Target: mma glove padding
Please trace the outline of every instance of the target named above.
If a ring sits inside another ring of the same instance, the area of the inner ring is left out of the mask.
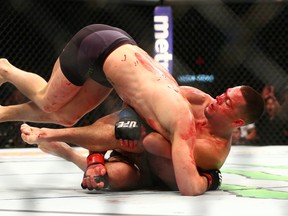
[[[104,154],[100,153],[92,152],[87,156],[87,169],[91,166],[97,164],[102,164],[104,167]],[[108,186],[108,178],[107,174],[103,176],[95,176],[94,179],[96,183],[104,182],[104,188],[107,188]],[[83,189],[87,189],[86,188],[82,183],[81,186]],[[83,179],[84,178],[87,177],[85,171]]]
[[[125,107],[119,114],[119,121],[116,122],[115,127],[115,135],[116,139],[131,140],[139,140],[141,137],[141,123],[140,119],[135,111],[130,107]]]
[[[222,175],[220,171],[221,170],[209,170],[205,171],[201,171],[199,172],[200,176],[203,176],[207,178],[208,185],[207,186],[207,191],[212,190],[217,190],[221,186],[222,180]]]
[[[90,153],[87,157],[87,168],[92,165],[95,164],[100,164],[104,165],[104,154],[100,153],[97,153],[94,152]]]

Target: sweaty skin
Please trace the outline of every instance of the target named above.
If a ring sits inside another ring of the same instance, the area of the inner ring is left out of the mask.
[[[199,194],[203,193],[205,182],[198,174],[193,157],[189,160],[183,158],[193,154],[195,139],[195,130],[194,119],[189,102],[180,94],[179,86],[174,79],[170,79],[168,71],[164,74],[152,73],[142,64],[134,65],[137,60],[134,53],[139,53],[143,59],[147,58],[147,54],[137,46],[129,45],[123,45],[110,54],[104,63],[104,71],[106,76],[111,82],[118,95],[127,103],[135,109],[137,113],[145,119],[155,122],[154,129],[163,135],[166,139],[171,140],[172,146],[172,153],[173,163],[177,169],[175,169],[176,177],[179,189],[185,195]],[[184,182],[180,175],[185,175],[187,178]],[[126,61],[121,61],[124,55],[126,55]],[[202,186],[199,187],[199,182],[202,182]],[[169,109],[166,108],[169,103]],[[157,106],[155,103],[157,100]]]
[[[199,151],[194,147],[201,144],[205,150],[214,142],[220,145],[212,145],[212,152],[215,151],[220,165],[224,161],[225,155],[220,153],[220,149],[227,149],[224,144],[229,142],[234,127],[243,125],[243,120],[237,121],[232,120],[242,116],[238,115],[240,105],[243,106],[245,102],[240,92],[239,87],[231,89],[216,99],[203,95],[195,99],[189,93],[185,95],[168,71],[150,57],[139,46],[124,44],[112,51],[105,60],[103,67],[104,74],[123,101],[135,109],[138,114],[155,130],[171,143],[171,151],[174,170],[178,187],[182,195],[198,195],[204,193],[207,188],[207,180],[199,175],[195,165],[196,157],[201,157],[194,151]],[[32,101],[25,104],[6,107],[0,107],[0,121],[26,121],[52,123],[57,123],[67,126],[72,126],[85,114],[99,105],[110,94],[113,89],[102,85],[89,77],[81,87],[68,82],[61,69],[58,58],[55,63],[51,77],[48,83],[36,74],[23,71],[10,64],[6,59],[0,59],[0,83],[9,82]],[[189,101],[197,101],[200,110],[201,104],[207,104],[198,114]],[[232,96],[237,98],[233,103],[230,107]],[[201,130],[201,134],[196,133]]]
[[[158,68],[162,68],[154,62],[155,66],[150,63],[151,60],[145,52],[136,46],[130,45],[123,45],[109,55],[104,64],[104,70],[107,77],[113,84],[113,86],[118,94],[125,102],[129,100],[129,103],[137,112],[141,116],[154,122],[153,128],[165,136],[165,137],[170,139],[170,132],[167,132],[167,128],[171,128],[167,113],[167,103],[172,110],[171,113],[175,110],[179,110],[177,121],[183,113],[190,113],[188,100],[187,102],[180,93],[179,87],[175,80],[171,79],[171,75],[167,71],[163,72]],[[126,61],[121,61],[124,55],[126,57]],[[139,60],[141,64],[134,65]],[[155,101],[160,101],[158,102],[156,108]],[[184,108],[182,112],[181,106]],[[176,116],[174,112],[172,116]],[[164,98],[163,95],[167,95]],[[164,109],[166,113],[163,113]]]
[[[231,145],[231,133],[226,128],[230,128],[230,118],[229,109],[232,116],[237,112],[237,105],[243,103],[239,87],[235,87],[216,97],[216,101],[207,94],[197,89],[190,87],[181,86],[180,89],[181,94],[186,97],[190,104],[195,117],[196,133],[196,137],[194,151],[194,155],[189,155],[192,159],[194,156],[197,167],[204,169],[220,169],[229,153]],[[61,140],[66,142],[73,143],[94,151],[104,151],[108,149],[119,148],[119,143],[115,140],[114,129],[114,125],[118,118],[118,114],[114,113],[97,121],[92,125],[83,127],[59,129],[35,128],[24,124],[21,128],[22,133],[22,137],[26,142],[31,143],[45,141],[50,141]],[[171,159],[171,144],[159,134],[152,133],[144,138],[145,149],[152,154],[149,161],[153,161],[151,166],[158,177],[168,184],[175,187],[176,183],[173,185],[173,179],[176,177],[170,173],[173,168],[166,159]],[[164,169],[163,167],[164,162],[166,164]],[[227,116],[222,116],[223,112]],[[133,150],[124,148],[124,150]],[[102,131],[98,132],[101,127]],[[165,172],[158,172],[161,170]]]
[[[25,124],[21,125],[22,137],[25,142],[32,144],[42,142],[61,141],[78,145],[90,150],[93,151],[99,152],[121,147],[126,151],[138,152],[142,152],[143,148],[138,150],[123,146],[119,146],[119,143],[115,140],[113,131],[115,122],[118,121],[118,112],[116,112],[100,119],[91,125],[83,127],[56,129],[29,127],[31,126]],[[191,105],[195,119],[196,131],[196,138],[194,152],[195,161],[197,166],[203,169],[220,169],[227,157],[231,146],[230,139],[221,138],[221,136],[213,135],[212,133],[204,112],[211,103],[215,103],[215,100],[205,93],[195,88],[192,87],[180,86],[181,94],[186,97]],[[145,148],[154,155],[163,156],[161,148],[163,146],[157,141],[162,139],[163,144],[163,138],[159,138],[160,134],[146,137],[145,140],[149,140],[150,145],[146,144]],[[171,157],[171,143],[168,143],[169,147],[163,149],[170,149],[169,157]],[[154,125],[152,124],[148,119],[149,124]],[[139,144],[138,148],[142,146]]]

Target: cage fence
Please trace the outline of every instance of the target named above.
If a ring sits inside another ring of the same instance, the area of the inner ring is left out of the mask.
[[[266,134],[265,143],[251,143],[260,145],[269,144],[287,144],[287,95],[285,100],[288,85],[287,76],[288,64],[287,60],[288,14],[288,3],[284,1],[250,1],[208,0],[202,1],[184,0],[150,1],[74,0],[47,1],[43,0],[6,0],[1,3],[0,14],[0,58],[6,58],[14,65],[26,71],[30,71],[38,74],[48,81],[55,61],[67,42],[78,30],[87,25],[95,23],[101,23],[119,27],[128,32],[142,48],[152,55],[154,51],[154,25],[153,14],[156,6],[171,6],[173,17],[173,75],[180,85],[188,85],[196,87],[210,94],[214,97],[231,87],[244,84],[249,85],[261,92],[268,86],[273,86],[276,98],[281,106],[282,111],[280,120],[267,125],[265,119],[260,122],[262,133]],[[0,148],[29,147],[21,140],[19,127],[22,122],[2,122],[0,126]],[[75,126],[81,126],[91,124],[97,119],[120,108],[122,103],[114,91],[103,104],[82,118]],[[0,89],[1,96],[0,100],[2,107],[29,101],[14,86],[8,83],[3,83]],[[62,127],[57,125],[30,123],[36,126],[57,128]],[[276,130],[282,133],[273,132]]]

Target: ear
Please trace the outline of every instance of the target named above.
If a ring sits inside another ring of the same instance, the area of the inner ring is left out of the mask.
[[[239,127],[244,125],[245,124],[245,120],[241,119],[236,119],[238,120],[234,120],[232,123],[233,126],[235,127]]]

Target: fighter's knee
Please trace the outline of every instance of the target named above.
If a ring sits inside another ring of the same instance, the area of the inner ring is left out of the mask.
[[[57,112],[56,113],[52,113],[50,114],[50,118],[51,122],[55,122],[57,124],[67,127],[71,127],[75,125],[80,119],[80,118],[81,117],[77,118],[75,116],[67,114],[68,113]]]
[[[43,104],[42,106],[42,110],[47,113],[54,113],[58,111],[59,111],[59,110],[61,107],[56,106],[52,104]]]

